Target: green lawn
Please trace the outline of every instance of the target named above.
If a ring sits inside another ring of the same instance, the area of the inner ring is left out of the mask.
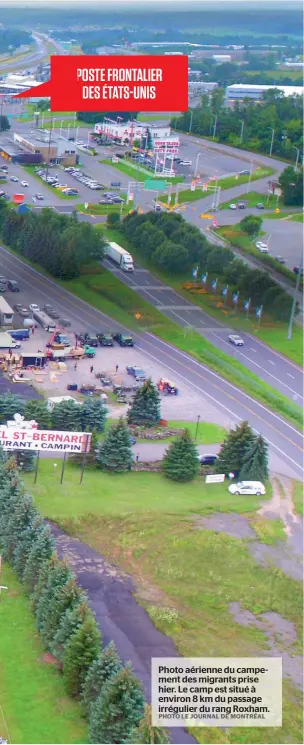
[[[104,163],[124,173],[129,176],[133,180],[137,180],[142,183],[148,179],[152,179],[154,178],[159,179],[161,178],[159,174],[154,175],[154,172],[145,168],[141,166],[138,168],[136,163],[132,164],[128,162],[124,159],[120,159],[118,163],[113,163],[111,159],[101,160],[100,163]],[[166,182],[174,184],[175,183],[181,183],[185,180],[183,176],[176,176],[174,177],[167,177],[163,179],[165,183]]]
[[[292,221],[299,222],[303,223],[304,216],[303,211],[302,213],[291,215],[293,216],[289,219]]]
[[[182,429],[188,429],[193,439],[197,445],[220,444],[226,436],[227,432],[225,428],[213,423],[202,421],[199,422],[197,427],[197,422],[177,420],[168,420],[168,428],[184,430]],[[175,441],[177,436],[170,436],[169,438],[165,438],[159,441],[163,443]],[[137,438],[137,442],[152,442],[149,440],[145,439],[140,436],[140,432],[138,432]],[[117,421],[109,418],[107,420],[106,429]],[[162,431],[165,427],[160,427],[150,431]]]
[[[275,545],[279,542],[286,542],[286,534],[284,528],[284,523],[279,519],[272,520],[263,518],[260,515],[256,514],[250,518],[250,525],[254,530],[256,534],[257,538],[261,543],[269,545]]]
[[[1,584],[8,586],[8,591],[3,590],[1,596],[0,673],[0,736],[12,743],[25,743],[43,744],[86,743],[88,736],[80,706],[66,696],[61,675],[55,667],[44,660],[44,653],[30,608],[30,602],[14,573],[8,566],[4,564],[1,575]]]
[[[256,207],[257,203],[263,203],[266,207],[275,209],[277,206],[281,207],[281,201],[278,202],[277,197],[273,195],[267,195],[252,191],[247,192],[237,197],[237,202],[245,202],[248,208]],[[230,204],[231,204],[232,200],[230,200],[220,204],[220,210],[228,209]],[[263,217],[267,216],[262,212],[257,211],[257,215]]]
[[[300,483],[296,481],[294,482],[293,497],[293,501],[295,508],[295,512],[299,515],[303,516],[304,512],[304,501],[303,496],[304,498],[303,489],[303,484]]]
[[[160,121],[170,119],[177,117],[178,117],[178,114],[170,112],[163,112],[158,114],[140,113],[138,116],[138,121],[142,122],[155,121]]]
[[[82,212],[87,212],[93,215],[106,215],[113,212],[120,214],[120,204],[104,204],[94,203],[90,204],[86,211],[84,204],[82,203],[77,205],[76,209]],[[125,201],[122,208],[122,215],[124,216],[130,212],[131,204],[127,205],[126,200],[126,194],[122,193],[120,195]]]
[[[195,191],[185,190],[178,191],[178,203],[181,204],[198,200],[205,197],[213,191],[212,186],[216,185],[221,187],[222,191],[228,189],[244,184],[248,183],[248,176],[238,176],[237,180],[234,175],[233,176],[225,177],[212,182],[208,186],[207,192],[200,188],[196,188]],[[269,175],[273,174],[273,169],[268,168],[257,168],[252,174],[251,181],[254,181]],[[162,196],[158,199],[163,202],[167,201],[167,196]],[[237,201],[241,201],[241,197],[239,197]],[[229,203],[225,203],[229,206],[231,199]]]
[[[295,625],[300,643],[302,624],[301,585],[275,568],[259,566],[251,556],[245,540],[231,538],[200,527],[199,516],[217,512],[247,513],[251,521],[257,505],[252,497],[232,497],[227,490],[227,485],[206,485],[201,478],[189,484],[176,484],[167,480],[160,474],[139,473],[133,472],[123,475],[110,475],[86,469],[83,484],[79,484],[80,469],[68,463],[62,488],[51,460],[41,460],[37,484],[33,486],[33,474],[26,475],[26,483],[42,513],[60,524],[68,532],[83,540],[133,576],[136,583],[136,600],[143,605],[158,629],[172,638],[182,656],[221,656],[252,657],[267,653],[267,641],[262,630],[236,623],[229,610],[230,603],[237,602],[256,616],[265,612],[279,613]],[[233,728],[225,731],[215,728],[200,728],[193,731],[200,743],[302,743],[302,695],[284,680],[283,711],[283,728]],[[292,651],[298,653],[297,641]]]
[[[89,130],[93,130],[93,125],[83,122],[80,123],[77,119],[76,122],[76,128],[74,125],[74,119],[70,119],[66,118],[64,120],[56,119],[58,116],[58,114],[54,113],[52,128],[56,129],[60,129],[61,125],[61,121],[63,121],[62,129],[63,133],[67,132],[68,126],[70,124],[70,136],[75,136],[75,131],[79,126],[78,137],[80,141],[82,139],[82,135],[81,130],[84,129]],[[50,129],[51,125],[51,119],[49,114],[48,118],[44,117],[43,126],[44,129]],[[85,137],[87,140],[87,130],[85,133]],[[64,114],[65,118],[68,115]]]

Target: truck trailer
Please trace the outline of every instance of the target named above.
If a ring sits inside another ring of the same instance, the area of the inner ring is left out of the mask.
[[[130,272],[134,271],[133,259],[130,253],[114,242],[109,242],[106,246],[106,256],[116,263],[123,271]]]

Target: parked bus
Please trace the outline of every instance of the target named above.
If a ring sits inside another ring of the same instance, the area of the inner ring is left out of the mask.
[[[38,322],[44,329],[46,331],[50,332],[54,332],[56,328],[56,322],[48,316],[45,312],[41,311],[33,311],[33,316],[34,320]]]

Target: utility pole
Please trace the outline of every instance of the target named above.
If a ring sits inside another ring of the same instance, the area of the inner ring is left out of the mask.
[[[243,137],[244,126],[245,122],[243,121],[241,121],[241,128],[240,139],[240,143],[242,143]]]
[[[303,264],[302,260],[301,262],[297,276],[296,283],[295,291],[293,299],[291,311],[288,328],[287,339],[287,340],[291,340],[292,336],[293,327],[296,307],[297,299],[297,295],[302,274]]]
[[[52,131],[53,119],[51,118],[49,133],[48,147],[47,160],[46,176],[46,180],[47,180],[50,161],[50,153],[51,147]]]
[[[216,134],[217,120],[217,115],[213,115],[215,119],[215,121],[213,129],[213,133],[212,138],[214,139]]]
[[[250,188],[252,173],[253,164],[251,160],[250,165],[250,169],[249,176],[247,184],[247,188],[246,192],[248,193],[250,189]]]
[[[291,148],[294,149],[295,149],[297,153],[296,157],[295,170],[296,171],[297,171],[299,158],[300,156],[300,149],[296,147]]]
[[[198,166],[200,157],[202,153],[200,152],[199,152],[196,159],[195,169],[194,176],[197,177],[198,173]]]
[[[270,127],[270,128],[272,132],[271,142],[270,147],[269,155],[271,156],[272,154],[274,141],[275,131],[274,129]]]
[[[191,110],[190,119],[189,130],[188,134],[190,134],[192,130],[193,113],[193,110]]]

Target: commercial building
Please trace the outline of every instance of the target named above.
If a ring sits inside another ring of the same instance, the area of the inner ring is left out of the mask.
[[[286,96],[290,96],[303,95],[303,86],[257,85],[249,84],[234,84],[227,87],[226,92],[226,103],[243,100],[247,98],[257,101],[261,100],[262,97],[265,92],[276,89],[280,91]]]
[[[147,129],[152,140],[152,144],[156,140],[169,138],[171,134],[171,129],[169,125],[164,126],[154,125],[151,126],[150,123],[138,122],[137,121],[121,122],[105,118],[103,122],[95,124],[94,129],[94,133],[102,135],[108,139],[114,141],[118,144],[131,144],[135,140],[139,140],[144,139],[147,135]]]
[[[226,63],[230,63],[231,61],[231,55],[223,54],[214,54],[213,53],[212,58],[216,63],[221,64]]]
[[[24,152],[15,144],[13,139],[3,133],[0,137],[0,163],[2,158],[7,162],[23,164],[38,164],[43,162],[43,157],[39,154],[33,154]]]
[[[0,95],[12,95],[17,94],[38,86],[41,84],[40,82],[35,80],[33,76],[24,75],[20,74],[8,74],[4,79],[0,81]],[[36,98],[30,98],[29,100],[33,102],[41,99],[41,96]]]
[[[31,137],[14,134],[14,142],[20,150],[34,156],[41,155],[40,162],[51,163],[59,163],[65,166],[74,165],[78,162],[77,149],[75,142],[69,140],[62,136],[52,133],[48,130],[37,129]]]

